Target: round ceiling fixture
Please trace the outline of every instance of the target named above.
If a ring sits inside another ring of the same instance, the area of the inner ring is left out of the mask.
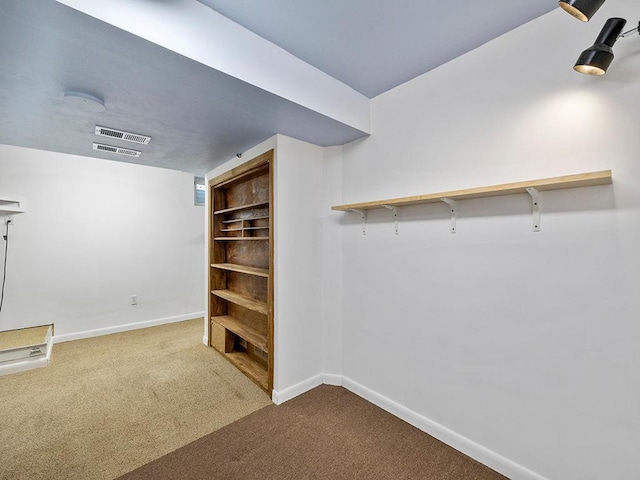
[[[102,99],[87,93],[75,91],[69,91],[64,93],[64,101],[66,104],[84,111],[96,113],[105,111],[105,105]]]

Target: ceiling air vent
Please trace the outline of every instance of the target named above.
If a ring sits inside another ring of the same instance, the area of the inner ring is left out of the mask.
[[[95,134],[102,136],[119,139],[140,144],[147,144],[151,141],[151,137],[139,134],[128,132],[118,130],[101,126],[95,126]]]
[[[133,157],[140,157],[141,153],[140,151],[119,147],[97,143],[93,143],[93,149],[95,150],[108,152],[120,155],[123,155]]]

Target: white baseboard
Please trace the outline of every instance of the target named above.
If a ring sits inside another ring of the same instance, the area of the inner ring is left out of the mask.
[[[328,374],[324,374],[322,375],[323,379],[323,384],[335,386],[343,386],[343,381],[344,377],[342,375]]]
[[[448,445],[513,480],[548,480],[548,479],[524,467],[426,417],[342,375],[328,374],[320,374],[281,391],[273,391],[272,399],[275,404],[279,405],[321,384],[342,386],[357,395]]]
[[[197,318],[205,316],[203,311],[175,316],[160,318],[141,322],[119,325],[116,326],[59,335],[54,335],[53,339],[54,343],[58,343],[116,333],[155,326],[183,321]]]
[[[272,401],[277,405],[279,405],[322,384],[324,375],[320,374],[280,391],[274,389],[272,393]]]

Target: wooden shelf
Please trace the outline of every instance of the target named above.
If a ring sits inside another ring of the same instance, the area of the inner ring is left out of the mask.
[[[268,351],[267,332],[261,332],[247,325],[241,321],[231,316],[225,315],[223,316],[216,316],[212,317],[212,320],[218,323],[235,334],[266,352]]]
[[[245,273],[248,275],[255,275],[256,277],[260,277],[269,278],[269,270],[265,268],[249,267],[245,265],[237,265],[234,263],[213,263],[210,265],[214,268],[217,268],[221,270],[227,270],[231,272]]]
[[[253,227],[233,228],[228,228],[222,229],[219,231],[224,232],[240,232],[248,230],[269,230],[269,226],[265,226],[263,227]]]
[[[268,214],[263,216],[258,216],[246,218],[241,218],[225,220],[221,221],[222,224],[235,223],[244,221],[248,221],[264,219],[268,219],[269,218]]]
[[[386,206],[396,207],[441,202],[443,198],[457,200],[527,193],[527,187],[542,191],[583,187],[610,184],[612,181],[611,170],[600,171],[534,180],[468,189],[451,191],[374,201],[332,206],[332,210],[341,211],[374,209]]]
[[[257,208],[268,208],[270,202],[266,201],[267,202],[261,202],[234,207],[216,211],[213,211],[214,215],[219,215],[237,211],[252,209]]]
[[[266,315],[268,314],[268,307],[266,303],[249,297],[244,296],[230,290],[212,290],[211,293],[219,297],[238,305],[253,311]]]
[[[214,240],[217,241],[264,241],[269,240],[269,237],[215,237]]]
[[[252,380],[264,389],[268,391],[268,372],[264,367],[244,352],[231,352],[223,354],[225,357],[242,371]]]
[[[268,278],[269,276],[269,271],[268,269],[252,267],[241,265],[226,263],[220,263],[218,264],[211,264],[211,267],[223,270],[231,271],[236,272]]]

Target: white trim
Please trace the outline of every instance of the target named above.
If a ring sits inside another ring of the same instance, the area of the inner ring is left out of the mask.
[[[21,361],[10,362],[0,365],[0,376],[18,373],[48,366],[51,358],[53,346],[53,336],[48,336],[46,354],[44,357],[36,357],[29,359],[25,359]]]
[[[343,386],[343,379],[344,379],[342,375],[332,374],[324,374],[322,375],[323,379],[323,384],[335,386]]]
[[[205,346],[209,346],[209,339],[207,335],[203,335],[202,339],[203,343]]]
[[[144,328],[194,319],[199,318],[204,316],[204,312],[195,312],[193,313],[161,318],[140,322],[84,331],[53,336],[54,343],[61,343],[69,341],[88,338]]]
[[[323,382],[323,374],[319,374],[299,383],[280,391],[274,389],[272,393],[272,400],[277,406],[304,393],[322,384]]]

